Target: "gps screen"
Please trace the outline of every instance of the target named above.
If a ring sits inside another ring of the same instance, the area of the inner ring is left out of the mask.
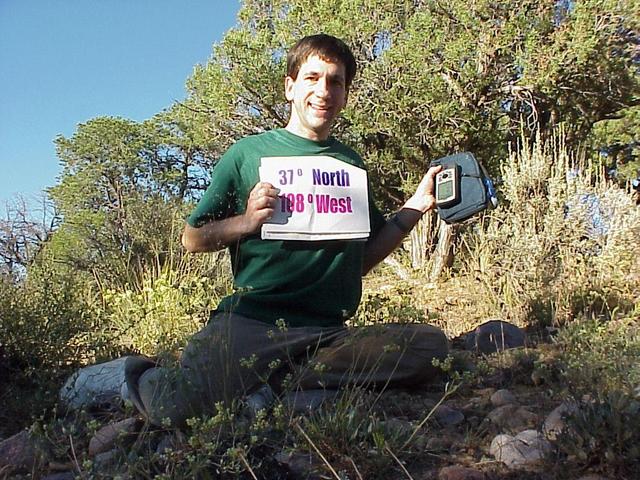
[[[453,193],[453,183],[452,181],[448,181],[443,183],[438,184],[437,200],[441,200],[450,197]]]

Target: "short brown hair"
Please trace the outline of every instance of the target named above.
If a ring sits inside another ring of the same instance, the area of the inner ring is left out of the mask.
[[[341,40],[335,37],[325,34],[318,34],[307,36],[298,41],[290,50],[287,56],[287,75],[296,81],[300,66],[312,55],[317,55],[322,58],[334,62],[343,64],[345,68],[345,75],[346,87],[349,88],[356,73],[357,68],[355,59],[349,47]]]

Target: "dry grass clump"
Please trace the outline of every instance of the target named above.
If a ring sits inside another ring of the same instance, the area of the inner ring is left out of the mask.
[[[501,311],[491,298],[487,298],[486,291],[477,279],[465,275],[461,276],[456,274],[437,283],[426,282],[423,271],[413,271],[411,278],[401,282],[390,272],[379,269],[374,276],[365,278],[361,305],[355,317],[349,322],[354,325],[364,325],[393,322],[416,322],[429,323],[442,329],[449,339],[471,331],[488,319],[501,317]]]
[[[561,323],[584,311],[610,314],[614,309],[632,311],[640,296],[640,219],[640,211],[634,203],[631,194],[605,179],[588,163],[572,155],[557,138],[547,142],[538,139],[533,145],[525,144],[521,150],[511,153],[502,166],[501,207],[485,215],[480,225],[464,236],[463,272],[479,280],[485,289],[488,300],[499,306],[504,316],[520,323],[531,323],[536,320],[545,323]]]
[[[144,271],[138,288],[106,289],[102,291],[102,305],[96,308],[96,313],[108,327],[96,333],[96,337],[104,337],[111,348],[110,356],[114,357],[125,352],[137,352],[151,357],[167,353],[176,353],[185,345],[188,338],[200,329],[207,322],[209,312],[213,310],[222,297],[229,293],[232,281],[229,269],[229,262],[225,252],[218,252],[211,254],[197,257],[182,255],[168,263],[158,271]]]

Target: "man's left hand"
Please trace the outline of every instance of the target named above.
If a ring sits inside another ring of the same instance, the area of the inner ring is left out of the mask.
[[[436,201],[434,189],[435,181],[435,176],[442,170],[442,166],[436,166],[429,169],[422,179],[413,196],[407,201],[403,207],[404,208],[420,211],[423,214],[435,207]]]

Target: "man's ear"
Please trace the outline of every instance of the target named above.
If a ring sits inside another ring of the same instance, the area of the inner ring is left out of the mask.
[[[293,99],[293,92],[295,80],[290,77],[291,76],[286,76],[285,79],[284,83],[285,91],[285,96],[288,102],[291,102]]]

